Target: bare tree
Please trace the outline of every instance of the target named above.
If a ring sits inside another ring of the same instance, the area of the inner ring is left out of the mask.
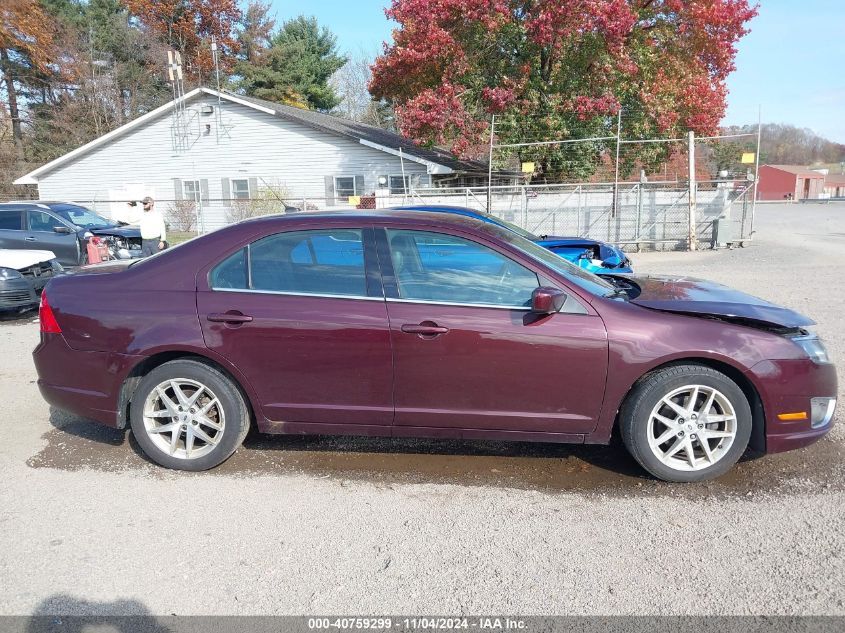
[[[166,215],[169,223],[175,228],[180,231],[188,232],[193,231],[196,225],[197,215],[196,203],[192,200],[177,200],[170,203],[166,211]]]
[[[349,54],[347,63],[332,76],[329,83],[343,100],[334,112],[347,119],[387,129],[393,129],[392,108],[385,102],[375,101],[367,89],[371,78],[371,67],[376,56],[376,52],[368,52],[361,47],[356,54]]]
[[[262,187],[248,200],[233,200],[231,205],[225,213],[227,222],[232,223],[255,217],[274,214],[284,213],[287,205],[285,201],[289,196],[288,191],[282,186],[273,186],[268,185]]]

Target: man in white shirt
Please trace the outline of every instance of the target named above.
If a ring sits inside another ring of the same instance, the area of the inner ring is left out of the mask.
[[[139,223],[142,241],[142,257],[146,257],[152,255],[165,248],[166,234],[166,229],[164,219],[160,212],[154,209],[155,203],[151,197],[147,196],[142,200],[143,212],[141,219]]]

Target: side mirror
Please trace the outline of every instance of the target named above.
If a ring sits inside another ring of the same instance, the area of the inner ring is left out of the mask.
[[[564,304],[567,297],[566,293],[556,288],[548,287],[539,287],[532,292],[531,305],[531,312],[538,314],[551,314],[560,311]]]
[[[60,234],[69,234],[74,231],[68,227],[61,225],[54,227],[54,232]]]

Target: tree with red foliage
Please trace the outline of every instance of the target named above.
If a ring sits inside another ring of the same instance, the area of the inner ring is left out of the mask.
[[[222,72],[228,72],[234,63],[239,46],[234,36],[234,27],[243,18],[237,0],[125,0],[126,7],[171,48],[180,52],[185,71],[189,78],[199,81],[213,73],[214,67],[210,44],[213,37],[216,41],[220,54],[219,59]]]
[[[736,45],[757,10],[745,0],[414,0],[394,0],[385,14],[401,25],[373,67],[371,94],[394,102],[400,131],[420,143],[445,145],[461,156],[479,155],[489,137],[490,115],[497,114],[497,138],[501,142],[615,135],[616,115],[623,108],[626,138],[677,137],[690,128],[700,134],[715,133],[726,108],[726,79],[734,67]],[[625,152],[630,163],[656,157],[654,148]],[[548,168],[557,149],[551,145],[539,159],[536,148],[531,157]],[[591,168],[585,164],[561,168],[561,175],[583,174]]]

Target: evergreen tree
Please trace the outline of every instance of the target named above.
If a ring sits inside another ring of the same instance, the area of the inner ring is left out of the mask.
[[[300,16],[292,20],[284,22],[280,30],[271,39],[270,46],[255,61],[245,60],[237,65],[236,72],[239,76],[238,87],[245,94],[281,103],[325,111],[329,111],[340,103],[341,99],[329,84],[330,77],[347,62],[347,58],[338,53],[336,36],[325,27],[320,28],[315,17]]]

